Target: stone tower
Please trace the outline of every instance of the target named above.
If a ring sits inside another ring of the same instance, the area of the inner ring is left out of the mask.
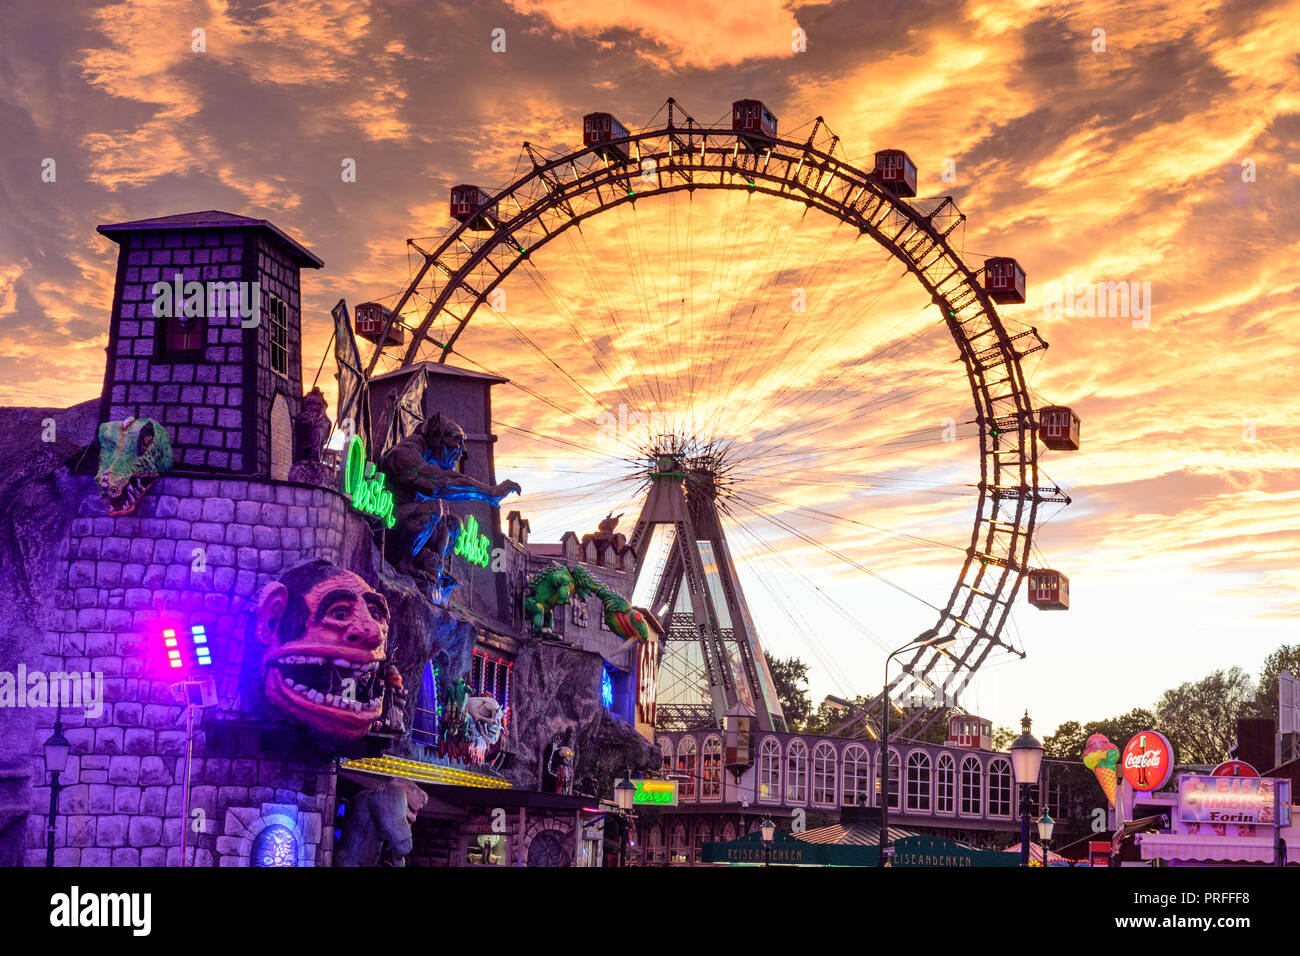
[[[97,230],[120,245],[100,422],[147,416],[165,425],[172,441],[176,473],[218,473],[284,479],[292,462],[292,417],[298,412],[302,394],[299,269],[322,267],[323,261],[268,221],[212,210],[99,226]]]

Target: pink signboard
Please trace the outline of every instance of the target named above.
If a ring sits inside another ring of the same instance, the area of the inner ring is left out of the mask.
[[[1290,824],[1290,781],[1285,779],[1187,774],[1179,777],[1178,831],[1193,834],[1227,836],[1256,836]]]

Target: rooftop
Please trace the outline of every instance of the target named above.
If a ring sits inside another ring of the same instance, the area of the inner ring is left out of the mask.
[[[141,231],[162,230],[180,228],[264,228],[278,237],[299,255],[300,259],[311,268],[321,268],[324,264],[322,260],[268,220],[252,218],[218,210],[207,210],[98,226],[97,231],[116,242],[121,242],[117,234],[128,234]]]

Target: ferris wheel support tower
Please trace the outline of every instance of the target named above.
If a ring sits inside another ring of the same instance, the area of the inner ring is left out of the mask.
[[[663,730],[684,730],[704,726],[723,726],[723,716],[739,703],[755,714],[759,730],[786,731],[785,718],[735,567],[718,512],[715,477],[708,467],[676,454],[657,455],[648,474],[650,489],[630,542],[636,556],[638,571],[637,594],[645,595],[649,607],[662,622],[665,630],[656,725]]]

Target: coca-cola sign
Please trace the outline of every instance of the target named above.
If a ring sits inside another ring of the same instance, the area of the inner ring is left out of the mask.
[[[1153,791],[1161,789],[1170,779],[1174,765],[1172,746],[1167,738],[1155,731],[1145,731],[1137,734],[1128,742],[1122,754],[1121,763],[1125,780],[1135,789],[1141,791]]]

